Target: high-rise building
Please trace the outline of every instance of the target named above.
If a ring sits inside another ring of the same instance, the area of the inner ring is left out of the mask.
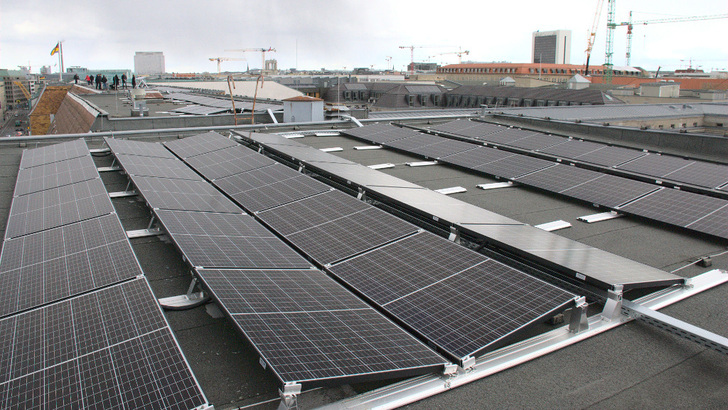
[[[556,30],[543,32],[539,31],[533,33],[532,59],[532,63],[561,64],[570,64],[570,54],[571,30]]]
[[[136,74],[140,75],[165,74],[165,60],[162,52],[136,52],[134,58],[134,70]]]

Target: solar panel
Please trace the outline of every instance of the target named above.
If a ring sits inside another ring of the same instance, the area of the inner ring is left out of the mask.
[[[693,163],[693,161],[677,157],[655,154],[649,154],[616,167],[620,169],[659,178],[685,167]]]
[[[629,179],[607,174],[602,174],[601,176],[571,188],[561,191],[560,193],[595,204],[613,208],[659,189],[659,186],[635,180]]]
[[[532,133],[532,135],[521,138],[506,144],[507,145],[527,150],[540,150],[564,142],[565,138],[563,137],[539,133]]]
[[[89,155],[89,151],[87,146],[83,139],[78,139],[73,141],[32,149],[28,149],[23,152],[20,164],[20,169],[24,169],[55,162]]]
[[[596,164],[609,167],[617,166],[624,163],[646,155],[643,151],[627,148],[611,146],[607,146],[580,156],[576,157],[577,160]]]
[[[576,296],[430,233],[422,232],[335,265],[329,268],[332,273],[390,313],[400,322],[425,338],[452,358],[459,360],[481,353],[497,342],[521,329],[571,305]]]
[[[100,178],[94,179],[17,197],[13,200],[11,208],[5,235],[7,239],[16,237],[107,214],[115,211],[106,190]]]
[[[416,227],[381,210],[371,207],[371,208],[335,219],[323,224],[305,229],[285,236],[290,242],[312,258],[323,265],[336,262],[397,239],[414,233],[418,231]],[[281,208],[291,207],[296,208],[296,203],[292,203]],[[278,207],[268,212],[275,213]]]
[[[474,149],[443,157],[439,159],[442,162],[467,168],[473,169],[479,166],[495,161],[501,160],[516,154],[496,149],[483,147],[479,147]]]
[[[460,131],[467,129],[472,128],[478,125],[480,123],[473,122],[466,119],[461,119],[441,124],[438,124],[430,127],[432,130],[445,132],[449,133],[456,134]]]
[[[170,158],[177,158],[160,143],[157,143],[111,138],[106,137],[104,140],[111,150],[116,154],[125,154],[149,157]]]
[[[252,150],[241,146],[237,146],[214,151],[189,158],[185,161],[196,170],[210,180],[214,180],[255,169],[274,164],[275,162],[267,157]]]
[[[540,150],[541,152],[563,158],[568,158],[573,159],[604,147],[604,144],[587,141],[571,139],[556,145]]]
[[[706,215],[687,225],[686,227],[690,229],[723,238],[728,238],[728,207],[722,207]]]
[[[252,213],[257,212],[321,193],[329,191],[330,187],[307,176],[280,164],[274,165],[216,180],[215,185]]]
[[[522,155],[512,155],[497,161],[491,162],[475,167],[476,170],[488,173],[502,178],[511,179],[552,166],[554,162],[549,161],[533,157]]]
[[[240,145],[238,143],[215,132],[212,131],[181,139],[164,142],[164,145],[178,156],[184,159],[217,150]]]
[[[208,183],[204,181],[196,181],[188,180],[133,176],[132,180],[150,206],[155,209],[163,209],[220,212],[239,213],[241,211],[236,205]]]
[[[356,199],[339,191],[327,191],[327,192],[294,202],[290,204],[259,213],[258,216],[276,231],[285,236],[341,218],[371,208],[364,202]]]
[[[3,286],[0,290],[0,317],[19,311],[38,306],[135,277],[142,274],[122,226],[115,214],[100,217],[5,241],[0,259],[0,280],[13,286]]]
[[[477,148],[479,146],[477,145],[457,140],[445,139],[443,141],[414,149],[410,152],[430,158],[437,159],[445,157]]]
[[[599,172],[562,164],[557,165],[532,173],[516,178],[517,182],[527,185],[558,193],[565,190],[602,176],[603,174]]]
[[[120,154],[116,153],[116,157],[128,175],[137,176],[145,176],[161,178],[193,180],[201,181],[203,179],[179,159],[155,158],[132,155]]]
[[[341,130],[343,134],[353,136],[370,142],[382,144],[422,134],[417,131],[407,128],[397,127],[387,123],[385,124],[375,124],[362,127],[345,130]]]
[[[4,352],[0,368],[0,405],[4,408],[133,408],[151,407],[160,408],[192,408],[206,404],[206,400],[162,315],[145,279],[131,281],[0,320],[0,351]]]
[[[214,215],[198,215],[194,212],[160,212],[156,214],[188,262],[194,267],[219,268],[253,268],[264,269],[269,268],[304,269],[311,266],[307,261],[270,232],[255,224],[250,216],[242,214]]]
[[[318,270],[197,270],[198,275],[214,297],[229,314],[236,326],[261,355],[261,362],[269,366],[281,383],[301,383],[307,387],[333,382],[341,383],[354,379],[365,379],[373,375],[393,377],[428,373],[441,369],[445,360],[416,339],[372,309]]]
[[[695,162],[687,166],[664,175],[664,178],[675,181],[711,188],[716,188],[721,186],[728,182],[728,166],[721,164],[717,164],[699,161]]]
[[[683,191],[675,189],[660,189],[660,190],[630,203],[619,208],[620,211],[645,217],[651,219],[692,229],[711,234],[722,229],[711,228],[697,222],[716,212],[723,213],[728,210],[728,200]]]
[[[516,129],[514,128],[500,127],[492,125],[486,125],[473,129],[468,130],[463,134],[470,134],[475,138],[497,144],[509,144],[519,139],[533,135],[533,132]]]
[[[21,169],[18,172],[14,196],[24,195],[49,189],[97,178],[99,175],[95,165],[89,154],[84,156],[37,166],[29,168]]]
[[[385,143],[387,147],[410,151],[414,149],[426,146],[432,144],[442,142],[446,139],[445,138],[428,134],[418,133],[418,134],[405,138],[392,141]]]
[[[683,283],[684,279],[678,276],[601,250],[528,225],[463,225],[464,229],[474,232],[485,239],[486,243],[494,243],[507,250],[540,262],[560,272],[566,273],[579,280],[593,284],[603,289],[611,289],[616,285],[623,285],[625,289],[645,287],[664,286]]]
[[[198,105],[190,105],[183,107],[175,109],[171,111],[184,114],[201,115],[209,115],[225,113],[232,109],[232,107],[228,108],[214,107]]]

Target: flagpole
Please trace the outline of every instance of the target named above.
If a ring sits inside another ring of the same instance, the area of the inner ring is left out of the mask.
[[[60,68],[59,77],[59,81],[63,82],[62,81],[62,76],[64,67],[63,66],[63,56],[62,43],[63,42],[59,41],[59,60]]]

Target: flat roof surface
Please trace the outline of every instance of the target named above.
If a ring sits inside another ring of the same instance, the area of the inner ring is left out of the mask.
[[[723,355],[640,322],[630,323],[519,366],[408,406],[412,408],[627,408],[643,407],[658,408],[725,408],[728,404],[724,383],[728,378],[728,363]],[[341,147],[338,157],[366,165],[393,163],[396,167],[381,171],[431,189],[462,186],[468,191],[451,196],[521,222],[534,225],[561,219],[572,223],[572,227],[554,233],[659,269],[690,277],[715,268],[728,269],[728,256],[725,242],[685,231],[677,231],[667,226],[625,217],[593,224],[576,221],[577,217],[601,212],[581,203],[523,187],[482,190],[474,188],[479,184],[499,181],[445,166],[409,167],[404,164],[421,159],[386,149],[354,150],[363,142],[341,136],[307,137],[295,140],[316,148]],[[261,403],[255,408],[277,408],[279,400],[277,380],[261,368],[256,355],[213,304],[185,311],[164,311],[209,401],[220,410]],[[166,236],[132,239],[131,243],[157,298],[185,294],[192,275]],[[663,309],[664,313],[724,336],[728,336],[727,286],[723,285]],[[4,231],[22,150],[17,143],[4,143],[0,140],[0,225]],[[299,407],[308,409],[389,383],[373,382],[305,392],[298,397]],[[138,197],[112,199],[125,230],[146,228],[149,223],[149,210]],[[109,192],[126,190],[127,177],[116,172],[103,172],[102,177]],[[712,267],[706,268],[694,265],[699,258],[712,255]],[[111,165],[111,156],[95,156],[97,166]],[[101,138],[89,142],[89,148],[101,147]],[[638,294],[627,293],[625,297],[630,299]],[[543,325],[540,330],[551,330],[551,326]]]

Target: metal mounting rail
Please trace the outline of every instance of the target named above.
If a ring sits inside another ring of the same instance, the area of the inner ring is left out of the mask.
[[[716,334],[688,323],[627,300],[622,300],[622,308],[630,317],[644,321],[659,328],[717,351],[724,354],[728,354],[728,338]]]
[[[480,379],[534,359],[589,338],[635,319],[619,311],[613,315],[608,308],[606,313],[594,315],[588,319],[588,329],[574,332],[573,325],[568,325],[486,354],[478,358],[473,366],[467,369],[458,368],[457,372],[448,375],[432,374],[413,378],[339,401],[322,407],[324,409],[391,409],[421,400]],[[692,278],[689,286],[674,286],[656,292],[635,300],[634,304],[654,310],[667,306],[724,283],[728,282],[728,272],[715,269]],[[617,296],[617,303],[622,302],[620,292]]]

